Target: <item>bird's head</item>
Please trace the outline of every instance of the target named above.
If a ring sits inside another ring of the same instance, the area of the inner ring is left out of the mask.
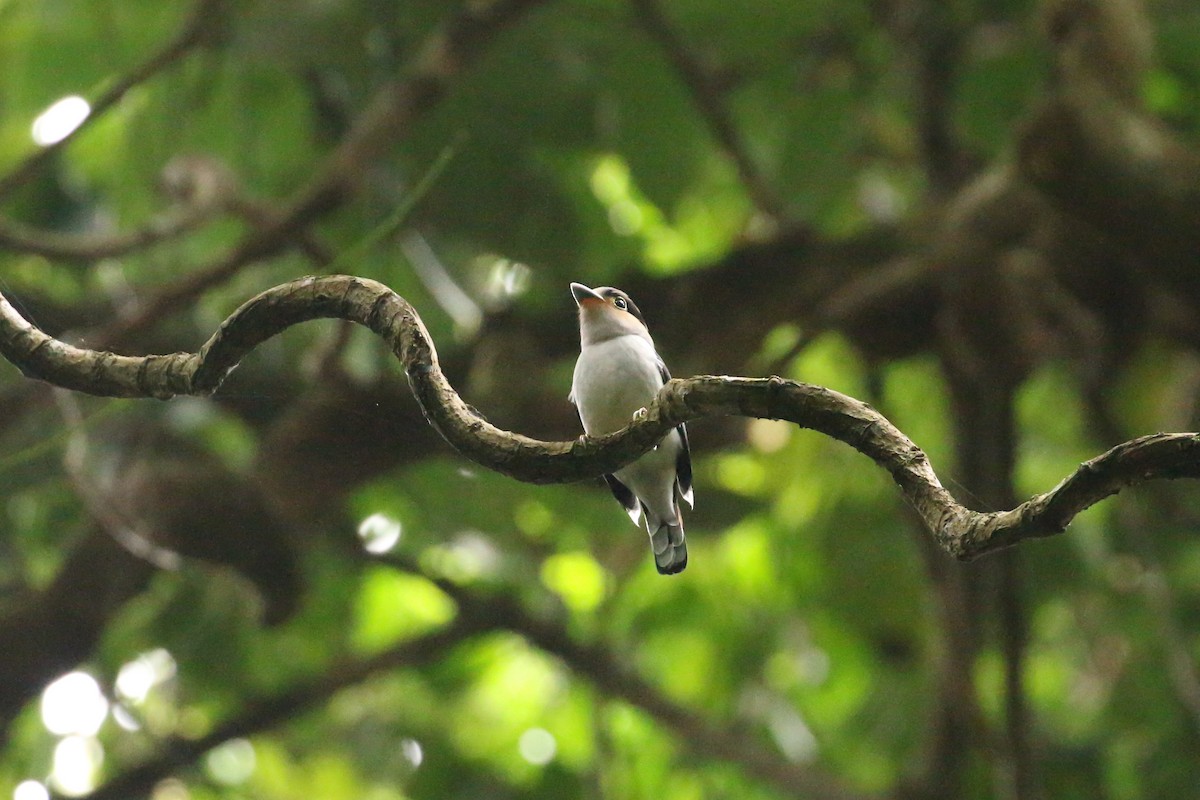
[[[579,283],[570,283],[571,291],[579,310],[581,341],[584,345],[598,343],[623,335],[636,335],[651,341],[647,326],[640,311],[629,295],[619,289],[608,287],[591,288]]]

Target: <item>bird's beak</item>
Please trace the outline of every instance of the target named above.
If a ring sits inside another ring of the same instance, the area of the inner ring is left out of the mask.
[[[605,299],[592,289],[582,284],[573,282],[570,285],[571,292],[577,304],[581,305],[588,300],[592,300],[603,303]]]

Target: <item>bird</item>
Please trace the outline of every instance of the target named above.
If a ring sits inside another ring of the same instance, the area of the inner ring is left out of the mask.
[[[640,310],[626,292],[608,286],[593,288],[573,281],[569,287],[578,307],[581,351],[574,369],[570,399],[575,406],[586,433],[593,436],[614,432],[626,426],[648,406],[671,376],[655,346]],[[648,531],[656,568],[661,575],[681,573],[688,561],[680,500],[694,508],[689,440],[683,423],[667,434],[655,448],[636,461],[602,477],[635,524]]]

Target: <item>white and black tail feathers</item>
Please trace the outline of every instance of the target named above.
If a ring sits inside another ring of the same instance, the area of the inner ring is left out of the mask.
[[[667,575],[679,573],[686,567],[688,558],[684,530],[681,524],[670,524],[664,522],[658,529],[651,534],[651,544],[654,555],[656,569],[661,574]],[[681,522],[677,516],[677,523]]]
[[[690,460],[687,460],[687,469],[678,475],[674,491],[677,498],[674,505],[674,520],[658,520],[627,486],[610,473],[603,476],[612,493],[638,527],[645,527],[650,533],[651,547],[657,571],[665,575],[677,574],[686,567],[688,558],[684,530],[677,500],[681,499],[691,507],[694,501],[690,483]],[[685,448],[681,462],[688,454]]]

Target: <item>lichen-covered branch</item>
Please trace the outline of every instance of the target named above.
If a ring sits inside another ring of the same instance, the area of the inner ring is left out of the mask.
[[[435,348],[416,310],[403,298],[379,282],[348,276],[302,278],[262,292],[233,313],[199,352],[133,357],[79,348],[50,337],[30,323],[0,294],[0,354],[29,376],[66,388],[103,396],[163,398],[212,393],[253,347],[294,324],[317,318],[343,319],[366,326],[385,340],[402,365],[426,418],[457,451],[488,468],[532,484],[570,482],[611,472],[650,450],[674,425],[702,418],[731,415],[786,420],[845,442],[887,469],[943,550],[963,560],[1028,539],[1061,533],[1077,513],[1129,485],[1160,478],[1200,477],[1200,433],[1158,433],[1128,441],[1083,464],[1055,488],[1008,511],[981,513],[962,507],[942,485],[923,451],[871,406],[827,388],[779,378],[701,376],[669,382],[644,414],[618,433],[566,442],[543,442],[493,426],[455,392],[440,369]]]

